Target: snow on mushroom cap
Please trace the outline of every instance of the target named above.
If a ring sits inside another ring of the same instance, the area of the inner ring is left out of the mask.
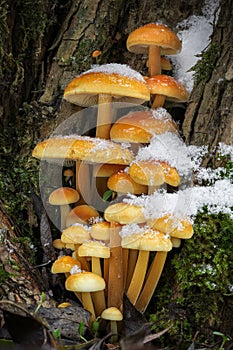
[[[166,109],[162,107],[159,107],[155,109],[150,110],[152,111],[152,115],[155,119],[164,120],[168,119],[171,120],[172,118],[172,116],[168,113]]]
[[[149,226],[140,226],[137,224],[125,224],[127,225],[123,225],[120,232],[119,233],[121,237],[130,236],[128,235],[137,234],[141,234],[146,231],[145,230],[147,227],[149,230]]]
[[[148,219],[153,219],[161,217],[168,214],[172,214],[175,218],[182,219],[194,219],[198,212],[203,210],[205,206],[210,214],[224,213],[229,215],[233,220],[233,185],[229,179],[215,181],[215,184],[211,186],[195,186],[191,188],[187,188],[174,193],[168,193],[163,190],[156,192],[149,196],[143,196],[137,197],[133,195],[128,195],[128,197],[124,199],[124,202],[133,205],[138,205],[142,207],[144,216]]]
[[[169,132],[162,134],[158,135],[154,135],[149,145],[145,147],[140,148],[134,162],[140,161],[153,160],[158,160],[167,162],[171,166],[177,169],[180,176],[187,176],[191,174],[192,168],[192,164],[188,148],[182,140],[174,133]]]
[[[86,71],[85,72],[80,74],[80,76],[83,75],[90,73],[100,72],[108,74],[117,74],[122,76],[126,76],[132,79],[135,79],[144,82],[144,79],[142,75],[138,72],[133,69],[129,66],[125,64],[111,63],[107,64],[101,65],[93,65],[91,69]]]

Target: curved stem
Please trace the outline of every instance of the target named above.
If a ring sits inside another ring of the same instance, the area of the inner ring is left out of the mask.
[[[146,279],[146,281],[142,291],[135,305],[135,306],[139,312],[143,313],[145,311],[149,303],[160,278],[167,256],[167,252],[159,251],[158,251],[155,256],[151,265],[150,270]]]
[[[127,290],[129,286],[133,275],[137,260],[138,254],[138,250],[134,249],[129,249],[128,267],[126,281],[125,289]]]
[[[167,96],[158,94],[156,95],[155,96],[154,100],[152,104],[152,109],[155,109],[159,107],[163,107],[164,104],[166,99],[166,97]]]
[[[84,309],[88,310],[91,314],[90,321],[89,320],[90,326],[92,323],[96,318],[94,307],[92,300],[92,296],[91,296],[90,292],[83,292],[82,295],[82,301]]]
[[[135,305],[141,290],[145,277],[148,265],[149,257],[150,252],[148,251],[140,250],[139,252],[137,261],[132,279],[129,287],[127,293],[127,295],[132,304]]]
[[[97,316],[100,316],[104,309],[105,311],[106,307],[106,304],[104,292],[103,290],[95,292],[92,293],[94,306],[95,310]],[[92,257],[92,272],[102,277],[102,273],[100,261],[100,258],[96,257]]]

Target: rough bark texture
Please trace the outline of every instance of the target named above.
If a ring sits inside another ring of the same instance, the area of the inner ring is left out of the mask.
[[[211,45],[216,46],[218,51],[215,61],[215,65],[213,70],[207,80],[201,81],[194,89],[189,101],[183,125],[183,131],[186,138],[187,142],[197,145],[206,145],[215,146],[220,142],[224,142],[231,145],[233,141],[233,101],[232,97],[233,83],[233,53],[231,48],[229,48],[229,43],[232,42],[233,23],[232,19],[233,7],[232,1],[223,1],[222,4],[218,22],[212,36]]]
[[[38,272],[38,269],[33,267],[30,263],[28,257],[24,254],[26,253],[25,246],[20,242],[19,235],[4,212],[0,208],[0,257],[1,279],[0,293],[1,297],[16,302],[35,305],[40,303],[41,299],[41,292],[47,290],[41,276]],[[50,298],[48,293],[46,293],[46,305],[52,305],[53,301]],[[28,249],[32,249],[29,246]]]

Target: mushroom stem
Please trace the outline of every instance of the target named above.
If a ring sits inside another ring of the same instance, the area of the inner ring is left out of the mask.
[[[79,204],[85,203],[90,204],[91,202],[91,197],[90,178],[90,165],[84,162],[80,161],[76,161],[76,188],[79,192],[81,196],[80,201],[79,199]]]
[[[104,310],[106,309],[106,305],[104,292],[102,289],[101,291],[93,292],[92,297],[93,295],[93,301],[97,317],[98,316],[100,316],[103,311]],[[101,277],[102,277],[102,273],[100,261],[100,258],[96,257],[92,257],[92,272],[99,275]]]
[[[137,260],[138,254],[138,250],[134,249],[130,249],[129,251],[128,266],[126,282],[125,289],[127,290],[129,286],[133,275]]]
[[[66,219],[68,215],[69,214],[71,209],[69,205],[67,204],[65,205],[61,205],[60,208],[60,229],[61,231],[66,228]]]
[[[132,304],[135,305],[141,290],[145,277],[147,269],[149,258],[149,256],[150,252],[148,251],[140,250],[139,252],[137,261],[132,279],[129,287],[127,293],[127,295]]]
[[[165,103],[166,97],[165,95],[156,94],[154,100],[152,104],[152,109],[155,109],[159,107],[163,107],[164,103]]]
[[[121,239],[119,234],[120,226],[114,222],[111,222],[110,248],[109,269],[108,292],[108,307],[114,306],[120,309],[122,308],[123,290],[123,269]]]
[[[92,323],[96,318],[94,307],[91,294],[90,292],[83,292],[82,295],[82,301],[84,309],[88,310],[91,314],[90,320],[89,323],[92,324]]]
[[[108,285],[109,271],[109,259],[104,259],[104,279],[106,283],[106,285]]]
[[[74,254],[76,259],[80,261],[82,269],[86,271],[90,271],[90,267],[86,257],[82,256],[81,257],[78,253],[78,249],[81,244],[75,244],[75,250]]]
[[[158,46],[152,45],[154,46],[149,46],[149,53],[148,64],[149,76],[157,75],[161,74],[161,51],[159,46]]]
[[[78,299],[81,303],[82,305],[82,294],[79,292],[73,292]],[[68,278],[70,274],[71,273],[65,273],[65,277]]]
[[[96,137],[107,139],[111,138],[110,137],[110,132],[112,117],[111,118],[112,110],[112,96],[107,94],[99,94],[98,101],[98,111],[97,120],[96,133]]]
[[[162,251],[158,251],[155,256],[152,263],[147,278],[146,276],[146,281],[141,293],[135,305],[135,306],[139,312],[143,313],[145,311],[149,303],[160,278],[167,256],[167,252]]]
[[[112,345],[113,344],[116,343],[118,338],[118,332],[117,321],[113,320],[111,320],[110,323],[110,328],[112,335],[110,340]]]
[[[125,248],[122,249],[123,265],[123,284],[125,289],[126,285],[128,271],[128,265],[129,253],[129,249]]]

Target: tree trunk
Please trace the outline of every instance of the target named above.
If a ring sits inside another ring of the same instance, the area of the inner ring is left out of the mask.
[[[232,1],[222,1],[218,22],[213,32],[209,53],[212,49],[212,55],[210,55],[201,68],[204,70],[203,75],[204,79],[199,81],[194,88],[189,101],[183,125],[183,131],[187,142],[197,145],[208,145],[214,147],[220,142],[228,144],[232,144],[233,140],[233,101],[232,97],[233,85],[233,51],[229,48],[229,44],[232,40],[233,23],[232,19],[233,5]],[[204,65],[213,65],[213,69],[209,73],[205,78],[205,71],[209,68]]]
[[[41,295],[42,291],[46,291],[45,283],[43,281],[40,274],[38,273],[38,269],[33,267],[30,263],[28,258],[31,256],[25,256],[26,251],[30,255],[30,249],[29,242],[21,242],[19,234],[1,208],[0,209],[0,234],[1,238],[0,253],[0,281],[1,279],[0,293],[1,297],[15,302],[36,305],[41,301]],[[53,301],[49,297],[48,293],[46,293],[45,305],[54,305]]]

